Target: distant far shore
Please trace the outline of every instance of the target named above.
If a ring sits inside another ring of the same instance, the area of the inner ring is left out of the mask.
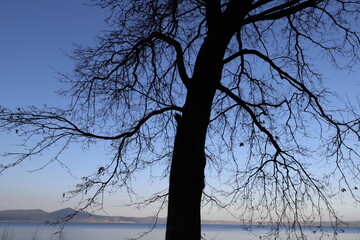
[[[0,211],[0,222],[55,222],[59,219],[64,218],[73,214],[76,213],[76,210],[69,208],[65,208],[57,211],[51,212],[47,212],[43,210],[39,209],[27,210],[4,210]],[[165,224],[166,222],[166,218],[147,217],[135,217],[113,216],[105,216],[92,214],[85,212],[79,212],[68,222],[89,223],[126,223],[130,224],[137,223],[145,223],[152,224],[150,223]],[[205,220],[203,220],[202,224],[230,225],[274,225],[270,223],[257,223],[255,222],[247,224],[239,221],[206,220]],[[360,220],[356,221],[345,221],[338,225],[343,226],[360,226]],[[331,222],[327,222],[319,223],[314,222],[310,223],[306,223],[303,225],[312,226],[332,226]]]

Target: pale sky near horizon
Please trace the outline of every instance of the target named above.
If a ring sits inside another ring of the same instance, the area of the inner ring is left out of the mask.
[[[63,86],[57,80],[58,76],[54,70],[68,74],[72,69],[72,61],[65,55],[73,50],[73,43],[92,45],[96,34],[101,34],[101,30],[106,29],[105,19],[107,15],[105,11],[96,7],[83,6],[89,1],[83,0],[3,0],[0,5],[0,104],[10,108],[31,105],[41,106],[45,104],[60,106],[66,103],[66,99],[60,98],[54,93]],[[29,171],[40,167],[44,160],[33,159],[5,172],[0,177],[0,210],[13,209],[42,209],[46,211],[53,211],[63,208],[76,206],[75,202],[62,203],[62,193],[69,191],[79,180],[84,173],[89,174],[99,166],[99,160],[105,152],[104,148],[100,145],[85,152],[72,147],[65,155],[66,161],[76,160],[73,171],[74,177],[69,175],[66,169],[61,168],[58,164],[53,164],[43,170],[30,173]],[[340,94],[352,96],[356,93],[360,93],[359,79],[360,71],[358,66],[355,72],[350,74],[327,70],[328,77],[334,77],[338,80],[330,80],[330,86]],[[120,207],[122,201],[128,199],[125,192],[109,196],[105,203],[105,211],[110,215],[137,216],[149,216],[157,209],[153,208],[138,211],[131,208]],[[360,219],[360,208],[353,205],[351,199],[344,199],[344,205],[337,205],[345,218],[351,220]],[[0,134],[0,155],[19,142],[15,135]],[[231,219],[223,213],[205,213],[204,219]],[[138,188],[142,191],[149,191],[145,181],[141,175]]]

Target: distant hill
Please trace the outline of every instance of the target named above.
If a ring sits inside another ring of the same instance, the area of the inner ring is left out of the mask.
[[[31,210],[8,210],[0,211],[0,221],[5,222],[3,221],[10,222],[8,221],[17,222],[36,222],[55,221],[59,219],[64,218],[73,214],[77,211],[71,208],[65,208],[57,211],[51,212],[47,212],[39,209]],[[157,221],[155,217],[135,217],[113,216],[105,216],[92,214],[85,212],[79,212],[69,221],[74,222],[89,222],[124,223],[153,223],[156,221],[160,224],[166,224],[166,218],[158,218]],[[226,221],[206,221],[202,221],[203,224],[237,224],[236,222]]]
[[[6,210],[0,211],[0,221],[11,221],[22,222],[24,221],[33,222],[56,221],[57,219],[64,218],[77,212],[70,207],[56,211],[52,212],[47,212],[39,209],[31,210]],[[152,223],[155,219],[155,217],[138,217],[108,216],[104,216],[92,214],[85,212],[79,212],[70,220],[73,222],[102,222],[125,223]],[[159,218],[157,223],[165,223],[166,220],[163,218]]]
[[[69,208],[65,208],[57,211],[51,212],[47,212],[40,209],[26,210],[6,210],[0,211],[0,222],[36,222],[55,221],[59,219],[64,218],[75,213],[76,210]],[[154,223],[156,219],[155,217],[135,217],[113,216],[105,216],[92,214],[85,212],[79,212],[69,221],[74,222],[91,222],[114,223]],[[203,220],[201,224],[240,224],[240,222],[228,221],[213,221]],[[354,226],[360,226],[360,221],[351,221],[345,223],[345,225]],[[158,218],[156,223],[162,224],[166,224],[166,218]],[[323,225],[327,225],[327,223],[323,223]],[[309,225],[316,225],[316,223],[312,223],[314,224]]]
[[[39,209],[36,209],[32,210],[8,210],[0,211],[0,221],[41,221],[45,219],[46,219],[49,214],[49,213]]]

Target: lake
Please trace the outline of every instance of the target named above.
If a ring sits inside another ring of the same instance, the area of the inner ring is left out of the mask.
[[[73,240],[112,240],[129,239],[139,237],[142,232],[149,230],[149,224],[104,223],[68,223],[66,226],[62,236],[54,235],[57,229],[40,223],[0,222],[0,240],[48,240],[52,239]],[[246,231],[244,227],[237,225],[203,225],[202,229],[204,239],[209,240],[252,240],[275,239],[275,237],[266,237],[265,235],[271,230],[272,226],[261,227],[253,226],[251,231]],[[306,237],[300,239],[313,240],[318,239],[325,240],[329,239],[350,240],[360,240],[360,227],[342,227],[342,231],[334,238],[332,227],[324,227],[324,231],[323,235],[315,226],[304,230]],[[152,232],[142,238],[145,240],[160,240],[164,239],[165,231],[165,225],[158,225]],[[288,237],[282,229],[276,240],[294,239],[294,237]]]

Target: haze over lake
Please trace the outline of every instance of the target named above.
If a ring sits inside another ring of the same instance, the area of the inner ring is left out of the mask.
[[[59,229],[56,229],[38,222],[0,222],[0,236],[6,232],[11,240],[32,240],[35,235],[35,240],[47,240],[51,239],[74,240],[84,239],[89,240],[113,240],[137,238],[143,233],[149,230],[152,225],[146,224],[105,223],[69,223],[66,225],[62,236],[53,234]],[[210,240],[235,240],[244,239],[248,240],[271,239],[276,239],[273,237],[265,237],[268,232],[271,231],[271,226],[263,227],[253,226],[251,231],[246,231],[242,226],[236,225],[203,225],[203,238]],[[308,240],[323,239],[321,240],[334,239],[333,230],[331,227],[324,227],[324,233],[321,233],[317,227],[312,228],[306,228],[304,232]],[[336,236],[338,240],[360,240],[360,227],[351,226],[353,227],[342,227],[340,232]],[[159,240],[164,239],[165,233],[165,225],[157,225],[155,229],[150,233],[142,238],[145,240]],[[285,239],[289,239],[284,231],[280,231],[278,240]]]

